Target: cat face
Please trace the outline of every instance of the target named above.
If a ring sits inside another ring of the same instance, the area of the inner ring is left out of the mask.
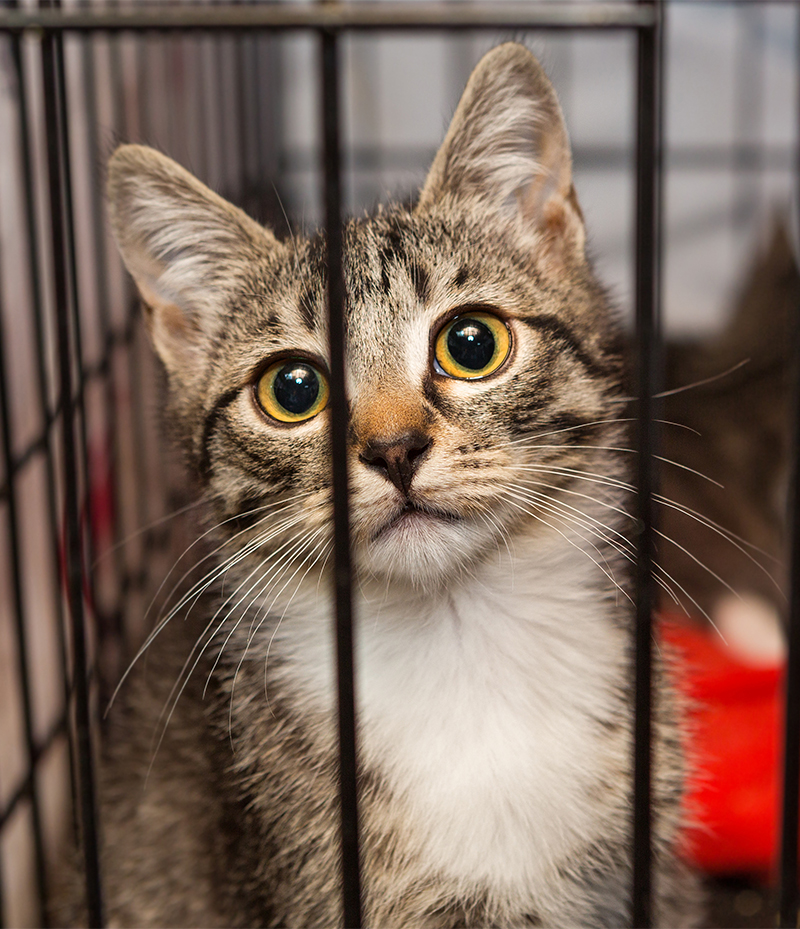
[[[355,560],[360,573],[421,586],[439,585],[519,536],[578,535],[591,518],[586,501],[571,516],[580,495],[599,505],[606,487],[589,488],[577,473],[617,474],[619,466],[602,449],[618,443],[617,400],[621,375],[617,335],[606,302],[585,261],[583,223],[572,186],[570,152],[558,102],[537,61],[521,45],[505,45],[488,54],[474,72],[414,210],[394,208],[345,226],[347,421]],[[267,552],[274,564],[306,571],[324,564],[331,545],[325,239],[280,241],[165,157],[137,145],[117,150],[108,169],[110,210],[115,235],[144,300],[151,335],[169,376],[171,418],[209,499],[222,534],[236,540],[242,570],[255,570]]]

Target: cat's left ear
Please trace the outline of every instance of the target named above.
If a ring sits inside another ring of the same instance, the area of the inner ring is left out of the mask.
[[[582,214],[573,188],[571,149],[561,109],[554,90],[537,59],[523,46],[511,42],[489,51],[473,71],[443,143],[433,163],[419,199],[417,211],[423,213],[438,205],[461,204],[483,215],[495,215],[524,237],[532,237],[530,241],[542,270],[560,271],[566,263],[584,260],[585,232]]]
[[[108,208],[113,232],[122,257],[143,298],[146,319],[153,343],[171,376],[187,384],[203,370],[201,364],[218,332],[229,323],[228,297],[249,269],[285,250],[270,232],[212,191],[168,157],[146,146],[125,145],[118,148],[109,162],[107,188]]]

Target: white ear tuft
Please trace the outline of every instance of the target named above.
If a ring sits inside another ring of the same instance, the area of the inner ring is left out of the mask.
[[[535,57],[521,45],[510,43],[495,48],[480,61],[470,78],[445,139],[435,159],[416,207],[421,213],[446,200],[454,200],[480,211],[487,211],[514,225],[522,235],[533,233],[537,240],[537,251],[544,264],[560,264],[571,259],[583,260],[585,237],[582,215],[572,185],[572,164],[569,140],[555,91]]]
[[[174,161],[146,146],[124,145],[116,150],[108,166],[107,196],[112,229],[124,262],[135,281],[148,311],[148,322],[155,346],[171,373],[185,368],[197,360],[192,356],[219,325],[225,299],[246,264],[284,247],[268,231],[208,188]]]

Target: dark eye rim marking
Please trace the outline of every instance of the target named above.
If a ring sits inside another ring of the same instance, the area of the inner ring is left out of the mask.
[[[521,322],[530,328],[548,334],[562,342],[573,357],[580,362],[590,376],[596,378],[607,378],[618,366],[618,362],[612,359],[610,364],[605,366],[586,353],[579,340],[566,324],[552,315],[544,314],[536,316],[520,318]]]
[[[225,436],[232,447],[231,452],[225,463],[234,465],[246,474],[262,482],[269,481],[275,484],[275,469],[274,458],[268,465],[268,458],[260,452],[260,446],[252,447],[248,441],[234,426],[229,420],[224,420],[220,430]],[[281,484],[286,485],[291,476],[291,471],[288,475],[284,473],[278,478]]]
[[[478,381],[488,380],[500,373],[514,356],[516,347],[513,330],[508,317],[502,310],[492,305],[475,303],[460,305],[452,309],[439,320],[431,329],[429,352],[430,356],[429,361],[430,370],[437,379],[450,381],[455,380]],[[502,361],[493,369],[485,374],[479,374],[469,377],[460,377],[443,371],[437,357],[436,349],[438,341],[443,332],[454,322],[460,318],[480,314],[487,315],[495,318],[501,322],[507,330],[509,342],[506,353]]]
[[[262,410],[257,397],[257,383],[271,365],[283,359],[294,359],[307,361],[329,380],[329,375],[325,361],[317,355],[301,350],[294,351],[289,350],[271,355],[261,362],[244,384],[230,389],[218,398],[205,417],[197,461],[197,469],[202,480],[207,482],[211,475],[210,450],[211,442],[219,427],[220,420],[227,409],[239,396],[243,389],[249,389],[255,409],[262,416],[274,427],[295,427],[298,423],[285,423],[274,419]]]
[[[330,377],[325,362],[318,356],[301,350],[297,351],[288,350],[270,356],[259,365],[251,379],[250,386],[250,392],[255,408],[272,426],[293,428],[317,418],[327,407]],[[296,362],[307,365],[315,371],[324,386],[325,397],[319,408],[312,415],[296,419],[283,420],[272,415],[264,406],[259,396],[259,386],[264,376],[272,369],[289,362]]]
[[[204,423],[197,466],[202,480],[207,481],[211,474],[210,453],[210,446],[212,438],[217,430],[220,418],[226,410],[240,394],[242,387],[236,387],[226,392],[219,398],[206,416]]]

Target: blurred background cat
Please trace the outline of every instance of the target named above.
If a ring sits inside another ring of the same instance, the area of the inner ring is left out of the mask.
[[[678,597],[692,615],[706,614],[737,643],[748,641],[751,654],[780,655],[782,638],[777,626],[786,620],[786,514],[791,425],[790,394],[793,374],[795,329],[800,305],[800,277],[785,223],[776,219],[765,240],[755,251],[744,279],[740,282],[727,326],[718,337],[697,342],[669,342],[666,347],[666,396],[663,401],[662,456],[678,464],[664,463],[661,468],[662,496],[682,507],[664,506],[659,510],[660,530],[680,545],[660,540],[659,562],[687,593]],[[676,605],[664,597],[663,605],[674,610]]]

